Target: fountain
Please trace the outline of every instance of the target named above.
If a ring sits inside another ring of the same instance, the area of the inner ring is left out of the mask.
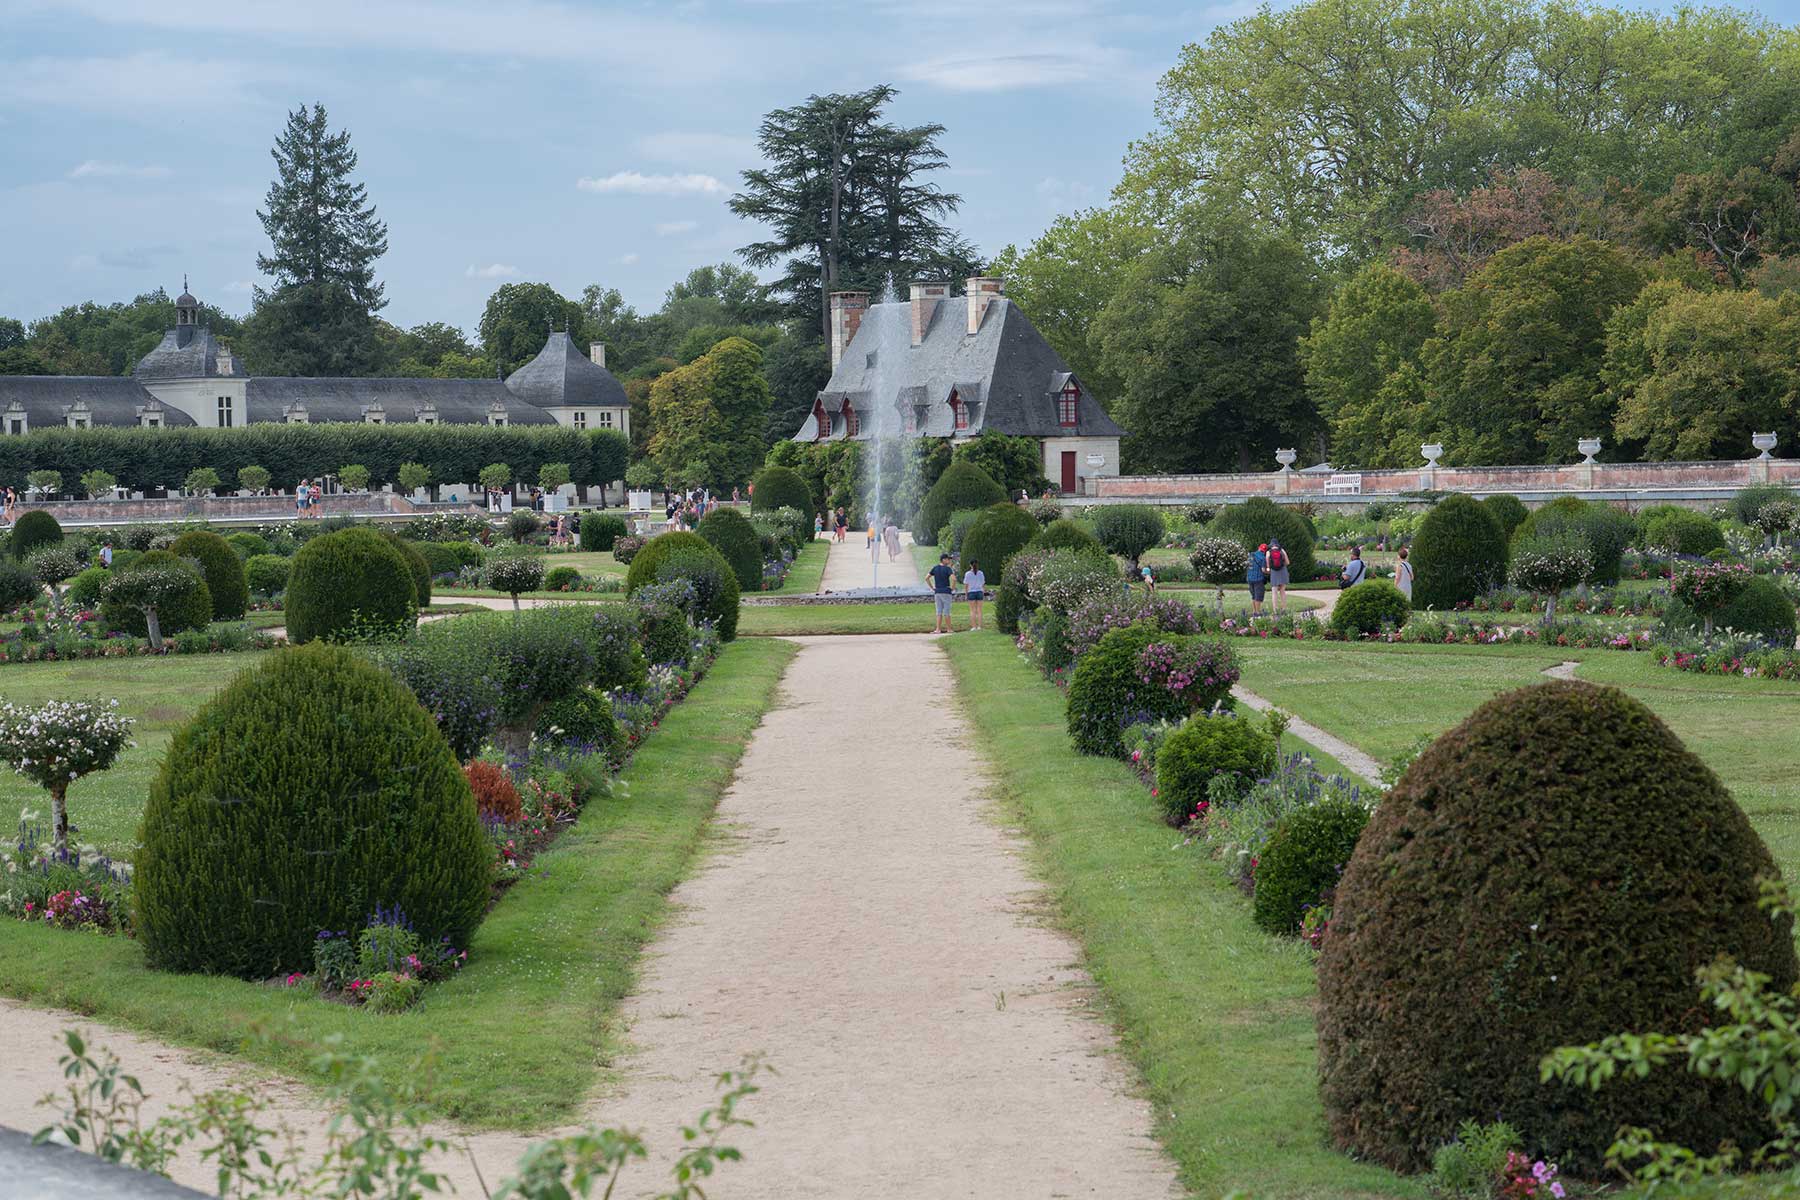
[[[877,308],[870,315],[874,317],[873,361],[864,377],[868,398],[868,429],[863,451],[874,459],[863,473],[867,493],[864,498],[864,514],[874,535],[871,541],[871,589],[880,587],[879,570],[882,547],[881,534],[889,515],[886,507],[893,502],[885,478],[885,453],[897,431],[894,426],[899,414],[899,390],[906,376],[903,367],[912,348],[910,322],[900,308],[891,273],[886,280]]]

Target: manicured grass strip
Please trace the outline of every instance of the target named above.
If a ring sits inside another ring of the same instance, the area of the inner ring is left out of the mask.
[[[934,623],[934,607],[930,599],[892,603],[745,606],[740,609],[739,636],[794,636],[816,634],[930,633]],[[960,632],[970,627],[967,602],[958,602],[953,606],[952,627]],[[988,603],[984,619],[991,628],[994,618],[993,605]]]
[[[1199,1195],[1218,1196],[1240,1189],[1259,1198],[1425,1196],[1423,1185],[1350,1160],[1327,1148],[1316,1086],[1313,965],[1302,943],[1270,937],[1253,926],[1248,901],[1157,816],[1151,797],[1122,763],[1077,755],[1067,737],[1061,698],[1000,635],[948,639],[945,644],[970,717],[1008,810],[1028,834],[1062,921],[1080,942],[1127,1052],[1139,1068],[1157,1114],[1157,1134],[1174,1158],[1185,1184]]]
[[[626,770],[620,795],[592,802],[528,877],[509,892],[472,939],[469,964],[457,977],[429,988],[421,1005],[404,1015],[380,1016],[268,986],[212,977],[174,975],[147,970],[137,943],[124,939],[79,936],[14,921],[0,921],[0,991],[25,1000],[79,1012],[181,1043],[240,1054],[302,1077],[322,1038],[342,1034],[346,1050],[375,1056],[395,1078],[408,1073],[421,1050],[433,1047],[432,1108],[475,1127],[537,1130],[574,1117],[620,1042],[613,1018],[631,985],[640,949],[655,932],[667,909],[666,895],[689,871],[719,797],[728,786],[748,739],[771,702],[794,646],[765,641],[731,644],[689,698],[673,710]],[[259,1024],[275,1031],[275,1041],[241,1045],[246,1033]]]
[[[829,543],[821,539],[812,541],[805,545],[797,556],[781,586],[761,595],[815,594],[819,590],[829,552]]]

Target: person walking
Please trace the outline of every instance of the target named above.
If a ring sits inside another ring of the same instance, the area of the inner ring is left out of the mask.
[[[1340,589],[1348,589],[1363,581],[1366,576],[1367,568],[1361,556],[1361,546],[1351,548],[1350,557],[1341,574],[1339,582]]]
[[[1285,610],[1285,598],[1290,579],[1290,560],[1278,540],[1270,539],[1268,555],[1269,584],[1273,591],[1272,610],[1275,615],[1279,615]]]
[[[815,513],[813,534],[815,542],[821,536],[824,530],[825,522],[823,514]]]
[[[310,493],[309,489],[310,481],[302,478],[296,489],[295,497],[296,503],[296,518],[305,518]]]
[[[844,508],[840,506],[835,512],[835,541],[841,543],[845,541],[847,534],[847,514]]]
[[[309,489],[308,510],[315,519],[322,517],[322,503],[323,491],[321,485],[315,480]]]
[[[985,576],[979,568],[978,561],[971,559],[963,574],[963,583],[970,606],[970,630],[975,631],[982,629],[982,618],[985,595]]]
[[[1409,560],[1409,549],[1404,547],[1398,551],[1395,573],[1395,585],[1410,603],[1413,595],[1414,569]]]
[[[0,496],[0,524],[11,525],[14,519],[16,502],[16,494],[13,488],[8,486]]]
[[[1268,548],[1267,544],[1261,544],[1250,553],[1246,574],[1246,581],[1249,588],[1252,605],[1252,617],[1262,616],[1262,607],[1267,581],[1267,562]]]
[[[949,553],[940,555],[939,563],[928,571],[932,584],[935,615],[934,633],[948,634],[952,632],[951,621],[954,593],[953,586],[954,574]]]
[[[113,548],[110,539],[104,541],[99,554],[99,560],[102,568],[110,570],[113,562]]]
[[[883,540],[886,546],[890,563],[897,561],[902,549],[899,530],[891,516],[885,520],[882,532]]]

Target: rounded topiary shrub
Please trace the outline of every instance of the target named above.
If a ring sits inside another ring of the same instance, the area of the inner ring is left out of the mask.
[[[663,557],[657,569],[657,582],[664,584],[686,581],[694,589],[696,620],[713,623],[723,641],[734,641],[739,617],[740,590],[734,572],[717,551],[709,547],[705,552],[689,548],[681,548]]]
[[[431,603],[433,571],[418,544],[403,538],[389,529],[382,528],[377,531],[399,552],[406,563],[413,583],[417,609],[424,609]]]
[[[275,554],[263,554],[254,556],[246,561],[244,565],[247,586],[254,595],[267,598],[275,596],[285,590],[291,566],[291,560]]]
[[[625,520],[615,515],[589,512],[582,517],[579,528],[579,539],[580,549],[585,552],[610,552],[616,540],[628,534],[629,529]]]
[[[1188,703],[1164,688],[1146,685],[1140,677],[1138,659],[1143,650],[1153,642],[1177,642],[1181,636],[1168,634],[1147,621],[1107,632],[1076,664],[1067,697],[1067,724],[1076,748],[1084,754],[1121,758],[1125,755],[1121,734],[1124,727],[1140,721],[1179,720],[1188,714]]]
[[[752,481],[751,504],[753,511],[772,511],[782,507],[790,507],[805,513],[816,511],[817,504],[804,478],[790,467],[770,466],[758,473]]]
[[[293,558],[283,603],[288,640],[296,645],[317,639],[338,640],[366,633],[410,627],[416,619],[417,603],[412,571],[403,555],[375,530],[358,526],[312,538]]]
[[[1352,800],[1334,799],[1299,809],[1280,820],[1259,854],[1254,873],[1254,918],[1262,928],[1277,934],[1297,934],[1307,909],[1319,903],[1324,892],[1335,887],[1369,819],[1369,810]]]
[[[314,645],[277,651],[239,675],[175,734],[147,800],[133,866],[137,928],[148,962],[159,969],[227,974],[253,980],[310,968],[318,931],[357,929],[379,905],[401,909],[423,941],[463,946],[486,909],[492,853],[467,780],[432,718],[398,681],[348,648]]]
[[[1529,509],[1515,496],[1503,493],[1488,497],[1480,502],[1481,506],[1494,520],[1501,530],[1503,537],[1510,538],[1513,532],[1529,516]]]
[[[1278,540],[1290,561],[1290,578],[1293,585],[1300,586],[1312,581],[1317,572],[1314,539],[1304,518],[1299,514],[1261,497],[1254,497],[1241,504],[1231,505],[1222,510],[1207,529],[1208,535],[1232,538],[1248,552],[1262,544]]]
[[[760,592],[763,578],[763,560],[760,535],[747,517],[735,509],[720,506],[701,518],[695,532],[718,550],[732,568],[741,591]]]
[[[1639,546],[1652,553],[1702,556],[1725,547],[1723,532],[1717,523],[1701,513],[1673,506],[1659,506],[1654,510],[1645,512],[1639,516]]]
[[[29,510],[18,517],[12,527],[8,542],[8,550],[15,561],[23,562],[39,549],[63,541],[64,534],[59,522],[49,513],[41,510]]]
[[[1123,557],[1134,565],[1144,552],[1160,543],[1165,527],[1163,516],[1156,508],[1142,504],[1103,505],[1094,511],[1091,518],[1094,535],[1108,552]]]
[[[712,549],[712,545],[696,533],[683,531],[670,531],[649,539],[632,556],[626,578],[626,591],[629,596],[640,588],[656,581],[656,573],[665,557],[681,549],[688,548]]]
[[[1215,776],[1231,776],[1235,790],[1241,795],[1256,779],[1269,776],[1277,767],[1278,749],[1275,739],[1263,728],[1231,712],[1194,716],[1167,737],[1156,755],[1157,793],[1166,819],[1175,826],[1183,825],[1205,807]]]
[[[1611,585],[1619,582],[1624,552],[1639,534],[1637,523],[1629,514],[1604,504],[1592,503],[1575,496],[1562,496],[1532,512],[1513,534],[1513,541],[1520,542],[1543,535],[1576,532],[1587,540],[1593,566],[1587,581],[1597,585]],[[1422,562],[1418,567],[1421,580],[1424,575]]]
[[[86,568],[69,580],[64,592],[65,598],[72,604],[81,608],[90,609],[97,607],[101,600],[104,586],[112,574],[108,569],[96,566]]]
[[[189,586],[156,607],[159,630],[163,637],[186,630],[203,628],[213,620],[213,605],[205,580],[191,562],[167,550],[152,550],[144,553],[128,567],[115,569],[110,573],[117,579],[136,571],[175,567],[189,579]],[[102,624],[107,628],[142,637],[147,636],[147,626],[143,610],[103,598],[99,614]]]
[[[1619,1032],[1690,1032],[1712,1019],[1700,1004],[1694,973],[1722,953],[1769,977],[1785,993],[1798,974],[1789,921],[1773,921],[1758,908],[1759,879],[1780,876],[1770,853],[1716,776],[1643,705],[1620,691],[1573,681],[1544,684],[1496,697],[1427,749],[1379,804],[1336,890],[1331,926],[1318,967],[1321,1092],[1331,1132],[1339,1147],[1402,1171],[1422,1169],[1465,1119],[1500,1116],[1567,1173],[1596,1175],[1620,1125],[1642,1126],[1704,1155],[1726,1138],[1744,1146],[1765,1141],[1754,1104],[1735,1086],[1697,1081],[1679,1064],[1595,1091],[1539,1080],[1538,1061],[1555,1047],[1586,1044]]]
[[[578,569],[568,566],[558,566],[545,573],[542,581],[543,591],[569,591],[577,589],[581,581],[581,576]]]
[[[30,570],[10,560],[0,561],[0,613],[5,613],[36,599],[44,593],[44,589]]]
[[[1367,579],[1338,595],[1329,620],[1332,630],[1349,637],[1381,633],[1384,626],[1397,629],[1404,625],[1411,611],[1411,604],[1393,583],[1382,579]]]
[[[425,560],[433,578],[457,574],[465,567],[481,567],[486,556],[480,547],[468,542],[415,542],[411,543]]]
[[[214,620],[236,620],[243,616],[249,604],[249,594],[242,560],[226,540],[217,534],[202,530],[192,530],[178,537],[169,550],[179,557],[192,559],[198,562],[211,596]]]
[[[244,562],[257,555],[266,555],[272,553],[272,549],[268,541],[259,535],[245,531],[240,531],[225,536],[225,541]]]
[[[537,736],[551,743],[606,754],[618,746],[619,732],[611,702],[603,691],[590,687],[555,702],[547,707],[538,722]]]
[[[1033,548],[1049,549],[1064,548],[1105,553],[1099,540],[1089,529],[1077,521],[1066,518],[1059,518],[1044,526],[1032,543]]]
[[[1451,609],[1503,584],[1507,577],[1508,555],[1507,540],[1494,516],[1479,502],[1464,494],[1452,494],[1436,505],[1422,518],[1412,543],[1411,558],[1415,571],[1412,604],[1417,609]]]
[[[938,531],[947,524],[952,514],[960,511],[984,509],[1007,500],[1005,490],[983,469],[965,460],[952,460],[923,499],[914,520],[913,529],[915,543],[927,545],[937,545]]]
[[[1730,630],[1788,647],[1794,644],[1797,623],[1796,608],[1779,584],[1768,576],[1754,576],[1732,601],[1714,615],[1714,630]],[[1681,600],[1671,600],[1664,616],[1664,628],[1672,631],[1691,632],[1702,630],[1704,624],[1700,616]]]
[[[965,571],[971,563],[978,563],[989,583],[990,590],[997,586],[1001,578],[1005,562],[1040,534],[1041,527],[1028,511],[1013,503],[1002,503],[984,509],[964,536],[959,561]]]

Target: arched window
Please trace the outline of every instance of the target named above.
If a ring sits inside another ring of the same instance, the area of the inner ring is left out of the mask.
[[[969,421],[968,406],[962,401],[958,392],[954,388],[950,394],[948,402],[953,412],[953,420],[954,429],[958,431],[966,431],[969,427]]]
[[[846,399],[842,410],[845,422],[845,437],[850,438],[856,437],[859,431],[858,415],[852,403]]]
[[[1059,424],[1066,428],[1075,428],[1078,423],[1078,403],[1080,396],[1080,389],[1072,377],[1059,394]]]

